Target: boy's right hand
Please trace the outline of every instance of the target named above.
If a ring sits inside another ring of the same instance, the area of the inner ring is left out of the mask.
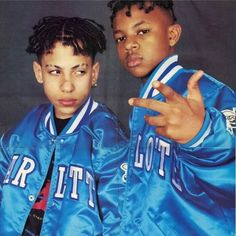
[[[160,113],[156,116],[145,116],[145,120],[147,121],[149,125],[156,126],[156,132],[161,135],[171,139],[179,143],[183,144],[188,142],[195,137],[200,130],[204,121],[205,115],[205,108],[198,82],[204,73],[204,72],[199,70],[191,76],[189,80],[187,85],[188,89],[188,94],[186,98],[176,92],[170,87],[164,84],[157,81],[153,82],[153,87],[165,96],[166,100],[165,102],[161,102],[154,99],[133,98],[129,99],[129,104],[133,106],[143,107],[149,109],[156,111]]]

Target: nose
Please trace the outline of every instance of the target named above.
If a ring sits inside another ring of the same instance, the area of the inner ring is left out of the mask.
[[[67,93],[71,93],[74,89],[73,79],[71,78],[69,77],[71,76],[64,76],[62,79],[61,88],[62,92]]]
[[[126,41],[125,47],[126,51],[137,50],[139,48],[139,44],[138,43],[135,39],[131,38],[127,38]]]

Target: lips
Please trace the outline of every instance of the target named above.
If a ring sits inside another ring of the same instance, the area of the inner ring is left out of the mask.
[[[127,66],[131,68],[136,67],[140,65],[142,63],[143,59],[142,57],[136,54],[130,54],[132,55],[128,55],[126,59],[127,65]]]
[[[72,106],[76,104],[76,99],[60,99],[59,102],[61,105],[66,106]]]

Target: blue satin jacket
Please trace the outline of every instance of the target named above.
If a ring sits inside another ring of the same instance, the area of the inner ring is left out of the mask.
[[[206,108],[206,116],[202,128],[196,137],[187,144],[181,145],[156,134],[155,128],[148,125],[142,117],[157,114],[153,111],[136,107],[133,110],[130,122],[131,134],[131,145],[129,154],[127,182],[124,206],[123,205],[122,235],[143,236],[175,236],[179,235],[184,236],[190,235],[195,236],[224,236],[234,235],[235,187],[235,139],[236,117],[236,99],[235,92],[220,82],[205,74],[200,81],[200,87]],[[177,55],[173,55],[162,62],[154,71],[147,82],[141,90],[140,97],[147,98],[153,98],[162,102],[165,98],[158,92],[153,90],[151,85],[154,80],[158,80],[170,86],[181,95],[187,96],[187,81],[194,72],[193,70],[187,70],[178,64]]]
[[[94,102],[90,97],[71,119],[61,133],[57,135],[53,118],[53,109],[51,105],[41,105],[30,112],[16,127],[5,134],[1,140],[0,165],[0,236],[16,236],[21,234],[30,211],[43,185],[53,153],[56,153],[50,187],[50,191],[41,231],[41,235],[45,236],[60,235],[86,236],[103,235],[119,235],[120,221],[119,203],[125,186],[126,170],[125,159],[127,158],[128,142],[115,116],[103,105]]]

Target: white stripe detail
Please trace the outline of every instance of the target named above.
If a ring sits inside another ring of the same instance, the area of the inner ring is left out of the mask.
[[[55,133],[53,127],[52,122],[50,118],[51,118],[51,112],[48,112],[48,113],[45,118],[45,126],[47,129],[47,124],[49,121],[49,130],[52,135],[56,134]]]
[[[89,105],[90,101],[91,98],[90,97],[82,109],[79,113],[71,126],[66,133],[69,134],[73,132],[79,124],[81,121],[83,117],[86,112]]]
[[[163,72],[172,64],[178,60],[178,57],[179,56],[175,55],[171,57],[161,66],[153,77],[148,86],[143,96],[143,98],[147,98],[148,95],[152,87],[152,82],[158,79]]]
[[[200,145],[209,134],[211,130],[212,121],[211,121],[207,129],[200,139],[192,145],[189,147],[196,147]]]
[[[51,134],[54,135],[55,135],[54,128],[53,130],[52,120],[50,119],[49,127],[50,131]]]
[[[47,125],[47,123],[50,117],[50,113],[49,111],[45,118],[45,128]]]
[[[90,113],[88,114],[90,114],[97,108],[98,104],[98,103],[93,101],[93,102]]]
[[[172,78],[172,76],[176,73],[181,69],[184,67],[177,65],[179,66],[176,66],[173,68],[172,69],[160,82],[165,83],[163,84],[167,83],[168,80]],[[153,94],[152,92],[152,97],[156,96],[159,92],[158,90],[154,89]]]

